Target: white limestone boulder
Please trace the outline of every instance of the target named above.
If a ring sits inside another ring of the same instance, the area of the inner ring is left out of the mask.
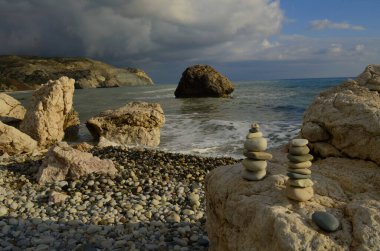
[[[8,126],[0,121],[0,155],[5,154],[12,155],[32,152],[37,149],[37,142],[26,134],[20,131],[12,126]]]
[[[245,180],[240,176],[243,169],[240,164],[216,168],[209,173],[206,178],[206,206],[207,220],[206,224],[208,236],[210,240],[210,250],[214,251],[239,250],[281,250],[376,250],[380,245],[380,220],[380,168],[374,162],[333,157],[317,161],[312,165],[315,196],[309,202],[296,202],[288,199],[285,194],[287,161],[285,152],[272,152],[275,158],[268,163],[268,176],[260,182],[250,182]],[[310,218],[315,211],[326,211],[337,217],[342,227],[334,233],[324,233]]]
[[[13,125],[15,125],[22,121],[25,115],[26,111],[26,110],[21,104],[19,101],[8,95],[4,93],[0,93],[0,121],[6,124]]]
[[[66,77],[62,77],[57,80],[50,81],[34,92],[31,101],[24,119],[20,125],[20,130],[29,135],[38,142],[39,148],[46,148],[55,143],[61,141],[64,137],[64,128],[66,117],[72,110],[73,105],[74,79],[70,79]]]
[[[310,146],[314,155],[323,157],[336,156],[344,156],[366,160],[371,160],[380,165],[380,97],[378,91],[370,91],[367,87],[351,80],[321,93],[308,108],[305,112],[301,132],[302,137],[310,140]]]
[[[99,115],[89,119],[85,124],[93,136],[97,141],[101,141],[102,145],[139,145],[155,147],[159,145],[160,141],[160,128],[165,124],[165,118],[164,113],[160,105],[156,103],[136,102],[132,102],[124,106],[115,110],[108,110],[99,114]]]
[[[53,146],[49,149],[43,162],[39,169],[36,177],[39,184],[43,184],[49,182],[71,179],[74,180],[94,172],[99,173],[115,174],[117,170],[111,160],[103,160],[97,157],[95,157],[90,153],[80,151],[73,148],[65,142],[60,142]]]

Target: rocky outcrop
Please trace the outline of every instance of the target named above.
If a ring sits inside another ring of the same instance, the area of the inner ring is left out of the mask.
[[[37,147],[37,142],[27,135],[12,126],[8,126],[0,121],[0,155],[5,153],[10,155],[33,152]]]
[[[85,124],[95,139],[98,140],[102,137],[103,141],[107,141],[109,143],[115,143],[123,145],[133,145],[158,146],[160,142],[160,129],[165,122],[165,117],[162,109],[160,105],[156,103],[136,102],[132,102],[122,107],[115,110],[108,110],[99,114],[99,115],[90,119]]]
[[[287,199],[285,194],[286,182],[286,152],[271,152],[275,158],[268,165],[268,176],[260,182],[250,182],[241,178],[242,168],[239,164],[231,166],[220,167],[210,172],[206,178],[206,186],[207,230],[210,241],[210,250],[222,251],[227,250],[349,250],[376,250],[380,245],[379,223],[380,213],[380,167],[372,162],[332,157],[313,162],[314,197],[309,202],[297,202]],[[341,228],[336,232],[328,234],[322,231],[312,222],[311,217],[315,211],[326,211],[337,217],[341,224]]]
[[[85,58],[52,58],[32,57],[10,56],[0,56],[0,90],[5,91],[10,91],[36,89],[50,80],[55,80],[63,76],[75,79],[75,88],[82,88],[112,87],[138,85],[152,85],[153,81],[141,70],[132,68],[117,68],[101,62]]]
[[[380,156],[379,152],[380,146],[380,98],[377,91],[371,91],[364,85],[359,85],[357,81],[350,80],[338,86],[321,93],[308,108],[304,115],[304,119],[301,131],[302,137],[308,139],[312,150],[314,154],[322,157],[337,156],[345,156],[367,160],[371,160],[380,165]]]
[[[175,96],[178,98],[201,97],[227,97],[234,91],[234,87],[230,81],[226,77],[222,75],[210,66],[206,65],[195,65],[186,69],[183,73],[179,83],[175,91]]]
[[[380,65],[373,64],[375,65],[368,65],[362,73],[355,79],[358,84],[361,85],[366,85],[370,84],[375,80],[379,79],[380,75]]]
[[[60,142],[54,146],[51,147],[37,173],[37,180],[39,184],[43,184],[49,182],[71,179],[74,180],[94,172],[99,173],[115,174],[117,170],[111,160],[102,160],[97,157],[95,157],[91,154],[77,150],[71,147],[65,142]]]
[[[34,92],[24,119],[20,125],[20,130],[29,135],[38,142],[39,147],[44,148],[62,140],[64,136],[64,127],[66,118],[72,111],[74,87],[74,79],[70,79],[66,77],[62,77],[55,81],[50,81]],[[66,120],[66,126],[70,124]]]
[[[24,117],[27,110],[23,107],[19,101],[8,95],[3,93],[0,93],[0,121],[6,124],[11,125],[18,125]]]

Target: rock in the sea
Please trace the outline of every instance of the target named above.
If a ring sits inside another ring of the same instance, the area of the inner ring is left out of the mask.
[[[34,92],[24,119],[20,125],[20,130],[29,135],[38,142],[39,147],[44,148],[62,140],[64,137],[64,126],[71,124],[66,121],[68,115],[72,112],[74,87],[74,79],[70,79],[66,77],[62,77],[55,81],[50,81]]]
[[[10,91],[36,89],[50,80],[55,80],[63,76],[75,79],[75,88],[88,88],[111,87],[138,85],[153,85],[153,81],[141,70],[133,68],[117,68],[101,62],[85,58],[47,58],[37,57],[15,56],[0,56],[0,68],[2,69],[0,77],[0,90],[8,90]]]
[[[37,180],[39,184],[45,184],[43,183],[70,179],[74,180],[91,173],[102,173],[115,174],[117,170],[111,160],[102,160],[97,157],[95,157],[91,154],[77,150],[71,147],[65,142],[60,142],[50,148],[37,173]]]
[[[314,101],[305,112],[303,125],[301,131],[303,137],[310,139],[311,143],[309,144],[314,154],[322,157],[335,156],[345,156],[367,160],[372,160],[380,165],[380,156],[379,152],[380,146],[380,97],[378,92],[371,91],[366,87],[353,80],[350,80],[340,85],[321,93]],[[358,80],[363,81],[363,76]]]
[[[274,159],[268,163],[267,169],[271,175],[259,182],[247,182],[241,178],[242,170],[239,164],[235,165],[216,168],[209,173],[206,178],[206,197],[207,219],[206,224],[210,245],[209,250],[213,251],[238,250],[358,250],[377,250],[380,245],[380,221],[380,167],[373,162],[343,158],[330,158],[318,160],[313,163],[314,198],[306,202],[297,202],[287,199],[284,195],[286,187],[286,153],[277,151],[272,152]],[[341,230],[327,235],[318,228],[310,219],[315,211],[329,211],[340,219]]]
[[[20,102],[12,97],[4,93],[0,93],[0,121],[6,124],[11,125],[18,125],[24,117],[26,112],[26,109],[22,106]]]
[[[333,215],[329,213],[320,211],[318,211],[312,214],[312,221],[319,227],[323,230],[329,232],[333,232],[339,229],[340,223],[338,219]]]
[[[165,118],[164,113],[160,105],[156,103],[136,102],[132,102],[124,106],[115,110],[109,110],[101,113],[97,116],[89,119],[85,124],[95,139],[98,140],[102,137],[108,142],[124,145],[135,145],[158,146],[160,142],[160,129],[165,122]]]
[[[37,147],[37,142],[26,134],[20,131],[12,126],[8,126],[0,121],[0,155],[7,153],[8,155],[12,155],[16,154],[33,152]]]
[[[230,81],[226,77],[222,75],[209,65],[195,65],[187,68],[183,73],[179,83],[174,93],[177,98],[204,97],[227,97],[234,91],[234,87]]]

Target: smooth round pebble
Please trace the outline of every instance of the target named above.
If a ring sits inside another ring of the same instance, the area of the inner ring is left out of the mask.
[[[287,171],[289,172],[301,174],[306,175],[310,175],[312,173],[310,169],[305,168],[301,169],[294,169],[288,168]]]
[[[248,158],[256,160],[271,160],[273,156],[272,155],[272,154],[265,152],[253,152],[244,150],[243,154]]]
[[[319,211],[312,213],[312,221],[321,229],[327,232],[334,232],[338,230],[340,226],[340,223],[338,219],[333,215],[329,213],[320,211]]]
[[[313,186],[314,182],[313,184],[312,180],[308,179],[290,179],[289,181],[288,179],[288,184],[293,187],[300,187],[302,188],[309,187]]]
[[[288,167],[291,169],[301,169],[310,168],[312,166],[312,162],[310,161],[304,161],[306,162],[301,162],[297,163],[291,162],[288,163]]]
[[[262,132],[254,132],[256,133],[251,133],[247,134],[246,139],[256,138],[260,138],[264,136],[263,135]]]
[[[291,146],[289,149],[289,153],[293,155],[304,155],[309,153],[310,151],[310,149],[306,146],[294,147],[296,146]]]
[[[247,139],[244,144],[244,148],[248,151],[253,151],[257,152],[264,151],[267,149],[267,140],[264,138],[253,138],[251,139]]]
[[[267,166],[267,162],[263,160],[252,160],[248,158],[247,158],[242,161],[242,165],[248,170],[254,172],[265,170]]]
[[[287,176],[291,179],[310,179],[311,177],[311,175],[305,175],[297,173],[289,172],[288,171]]]
[[[310,200],[314,195],[314,191],[312,187],[302,188],[293,187],[288,185],[287,186],[285,192],[287,197],[290,199],[301,202],[304,202]]]
[[[247,180],[250,181],[256,181],[260,180],[264,178],[266,174],[266,172],[265,170],[256,172],[252,172],[245,170],[243,170],[242,177]]]
[[[293,139],[291,142],[291,146],[297,146],[295,147],[299,146],[297,147],[302,146],[306,146],[308,144],[308,140],[306,139]]]
[[[313,160],[314,157],[310,154],[300,155],[300,156],[289,154],[288,153],[287,158],[292,162],[299,163]]]

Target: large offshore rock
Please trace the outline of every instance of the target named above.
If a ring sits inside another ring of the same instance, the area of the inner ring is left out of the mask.
[[[6,124],[12,125],[16,125],[23,120],[24,116],[25,116],[26,110],[21,104],[19,101],[8,95],[4,93],[0,93],[0,121]]]
[[[175,96],[178,98],[203,97],[227,97],[234,91],[234,87],[230,81],[226,77],[222,75],[209,65],[195,65],[187,68],[183,73],[179,83],[175,91]]]
[[[20,130],[29,135],[38,142],[39,147],[44,148],[62,140],[64,136],[64,127],[66,118],[72,111],[74,87],[74,79],[70,79],[67,77],[62,77],[59,79],[54,81],[50,81],[34,92],[31,101],[24,119],[20,125]]]
[[[272,153],[275,158],[268,163],[268,177],[259,182],[250,182],[241,178],[242,168],[241,164],[216,168],[206,176],[206,196],[207,220],[206,225],[210,243],[210,250],[222,251],[227,250],[316,250],[376,250],[380,245],[380,185],[380,168],[374,162],[333,157],[313,162],[314,197],[309,202],[297,202],[287,199],[285,194],[287,161],[286,153],[277,151]],[[325,211],[334,215],[340,221],[341,227],[337,232],[327,234],[321,230],[312,222],[311,217],[315,211]]]
[[[371,91],[364,85],[359,85],[356,81],[350,80],[338,86],[321,93],[308,108],[304,114],[303,124],[301,130],[302,137],[308,139],[314,154],[324,157],[333,156],[345,156],[367,160],[371,160],[380,165],[380,97],[378,91]]]
[[[60,142],[50,148],[37,173],[37,180],[39,184],[43,184],[49,182],[71,179],[74,180],[94,172],[99,173],[115,174],[117,170],[111,160],[102,160],[89,153],[74,149],[65,142]]]
[[[6,153],[9,155],[32,152],[37,148],[37,142],[26,134],[20,131],[12,126],[8,126],[0,121],[0,155]]]
[[[86,58],[50,58],[23,56],[0,56],[0,90],[7,90],[11,91],[20,90],[37,89],[43,84],[50,80],[55,80],[63,76],[75,79],[75,88],[81,88],[112,87],[138,85],[152,85],[153,81],[141,70],[133,68],[117,68],[104,63]]]
[[[108,110],[99,114],[98,116],[91,118],[85,123],[87,127],[96,140],[102,139],[110,143],[115,143],[123,145],[133,145],[156,146],[160,144],[160,129],[165,122],[165,117],[162,109],[160,105],[156,103],[136,102],[132,102],[124,106],[115,110]]]

